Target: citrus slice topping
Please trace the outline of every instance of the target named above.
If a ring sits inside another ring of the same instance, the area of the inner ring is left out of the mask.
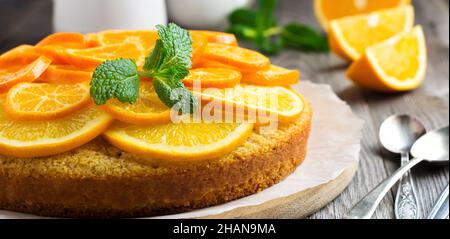
[[[189,74],[183,81],[184,85],[190,87],[194,86],[196,81],[200,83],[199,85],[203,88],[213,87],[222,88],[226,88],[233,87],[239,83],[242,77],[241,72],[230,69],[224,68],[197,68],[190,70]]]
[[[39,57],[39,58],[27,65],[13,65],[6,67],[0,69],[0,93],[4,92],[8,90],[13,86],[18,83],[23,82],[31,82],[37,79],[47,68],[51,64],[51,60],[43,56]]]
[[[184,123],[147,126],[139,126],[122,123],[115,123],[109,130],[104,133],[105,137],[113,145],[126,151],[155,158],[162,159],[182,161],[207,159],[219,157],[230,152],[243,143],[253,131],[253,124],[225,123]]]
[[[123,58],[136,60],[136,65],[143,65],[145,58],[145,51],[140,44],[129,42],[125,42],[127,43],[110,45],[84,49],[69,49],[65,51],[65,59],[71,64],[75,66],[80,67],[84,69],[94,68],[106,60],[110,60],[119,58]]]
[[[20,83],[9,90],[6,99],[6,109],[11,118],[19,120],[46,120],[60,118],[69,115],[87,105],[90,101],[89,88],[87,85],[79,83],[77,84],[62,84],[40,83]]]
[[[29,45],[20,45],[8,51],[1,55],[0,56],[0,67],[3,67],[2,68],[14,65],[25,65],[30,63],[37,59],[40,55],[35,51],[33,46]]]
[[[84,34],[79,33],[65,32],[58,32],[60,33],[55,33],[48,36],[35,45],[38,47],[49,46],[57,46],[63,48],[74,48],[72,49],[86,48],[87,46],[87,42]]]
[[[123,103],[116,99],[112,99],[107,102],[103,107],[106,111],[110,113],[115,119],[133,124],[145,125],[152,124],[161,124],[166,123],[170,121],[170,109],[165,105],[161,101],[154,90],[152,82],[146,81],[142,81],[140,87],[139,91],[139,95],[135,103],[131,104],[127,103]]]
[[[409,32],[394,37],[367,49],[365,55],[360,59],[351,65],[347,72],[347,76],[354,81],[357,85],[374,90],[384,92],[406,91],[417,88],[422,82],[425,76],[427,62],[425,39],[422,28],[418,26]]]
[[[300,74],[298,70],[292,70],[286,69],[282,67],[271,65],[270,69],[265,71],[261,71],[246,73],[243,74],[242,82],[250,84],[267,86],[288,85],[296,84],[299,80]]]
[[[68,151],[78,147],[88,142],[106,130],[112,121],[112,118],[106,113],[93,106],[65,118],[49,121],[29,121],[25,122],[12,120],[6,113],[3,106],[0,106],[0,154],[18,157],[36,157],[54,155]],[[0,98],[0,105],[4,105],[4,99]]]
[[[196,35],[197,34],[202,35],[206,38],[209,43],[216,43],[230,45],[236,46],[238,45],[236,37],[232,34],[223,32],[210,31],[192,30],[190,31],[192,35]]]
[[[141,43],[144,48],[149,51],[154,45],[156,41],[159,37],[157,31],[137,30],[107,30],[109,31],[104,31],[96,33],[87,34],[87,40],[91,46],[109,45],[116,44],[120,44],[126,42],[137,42]]]
[[[254,113],[257,121],[265,121],[261,118],[268,118],[282,122],[293,122],[299,118],[303,110],[303,100],[301,96],[290,89],[278,86],[272,87],[265,87],[249,85],[239,85],[231,89],[208,89],[200,93],[198,92],[193,92],[200,97],[203,102],[210,102],[212,101],[221,102],[226,105],[232,105],[234,110],[241,108],[247,115]],[[239,112],[235,112],[235,114],[239,114]]]
[[[217,61],[221,63],[237,67],[242,68],[246,71],[254,70],[255,71],[268,69],[270,66],[270,60],[265,56],[258,52],[243,48],[235,46],[213,43],[208,43],[205,47],[203,53],[203,57],[210,60]]]
[[[66,84],[84,82],[90,81],[92,77],[92,72],[88,71],[79,70],[78,68],[68,65],[50,65],[46,70],[36,81],[42,82],[53,83],[62,83]]]
[[[412,6],[404,6],[402,7],[374,12],[366,15],[361,15],[353,16],[331,21],[330,25],[329,36],[330,46],[333,51],[344,58],[351,60],[357,60],[364,52],[366,48],[375,44],[381,42],[402,32],[407,32],[412,29],[414,22],[414,11]]]
[[[332,0],[314,0],[314,6],[315,14],[323,28],[327,31],[328,27],[329,21],[340,18],[348,16],[367,13],[378,10],[395,7],[403,5],[410,4],[411,0],[338,0],[340,1]]]

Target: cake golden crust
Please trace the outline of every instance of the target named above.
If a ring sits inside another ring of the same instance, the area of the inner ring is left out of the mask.
[[[67,217],[94,217],[98,218],[150,216],[181,212],[222,203],[256,193],[280,181],[293,172],[305,158],[312,117],[312,111],[309,104],[305,104],[304,112],[296,123],[279,125],[279,129],[275,134],[263,135],[254,132],[244,144],[230,153],[219,158],[195,162],[173,163],[166,161],[148,159],[143,160],[142,156],[124,152],[99,138],[75,150],[51,157],[23,159],[0,156],[0,208],[46,216]]]

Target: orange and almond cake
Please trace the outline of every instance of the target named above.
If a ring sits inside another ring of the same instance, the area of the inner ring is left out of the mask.
[[[298,81],[300,72],[272,65],[267,57],[257,52],[239,47],[233,35],[219,32],[187,31],[171,23],[154,31],[122,31],[114,30],[84,35],[76,33],[58,33],[50,35],[35,45],[22,45],[0,55],[0,209],[4,209],[47,216],[66,217],[137,217],[181,212],[223,203],[258,192],[280,181],[292,173],[305,158],[312,117],[312,110],[309,103],[288,86]]]

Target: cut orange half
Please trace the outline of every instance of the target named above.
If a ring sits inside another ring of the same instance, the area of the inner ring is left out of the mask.
[[[410,4],[411,0],[338,0],[340,1],[332,0],[314,0],[314,8],[315,14],[322,27],[327,31],[328,27],[329,21],[340,18],[359,14],[363,14],[378,10],[400,6]]]
[[[270,59],[258,52],[240,47],[214,43],[208,43],[205,48],[203,52],[203,57],[208,60],[212,60],[228,65],[244,69],[246,71],[254,71],[265,70],[269,69],[270,65]]]
[[[105,138],[113,145],[126,151],[146,156],[152,158],[173,161],[179,161],[200,160],[216,158],[226,154],[230,152],[240,145],[249,137],[253,130],[253,124],[243,123],[175,123],[147,126],[139,126],[117,122],[109,130],[104,133]]]
[[[364,52],[366,48],[375,44],[381,42],[398,34],[403,32],[407,32],[411,30],[414,24],[414,11],[412,6],[405,6],[401,7],[378,11],[370,13],[370,14],[347,17],[336,20],[330,21],[329,39],[330,47],[335,53],[344,58],[350,60],[357,60]]]
[[[263,71],[251,72],[243,74],[242,82],[244,83],[257,85],[270,86],[279,86],[283,85],[285,86],[295,84],[299,81],[300,73],[298,70],[290,70],[279,66],[271,65],[270,69]]]
[[[18,83],[23,82],[31,82],[37,79],[47,68],[51,64],[51,60],[43,56],[39,57],[39,58],[27,65],[13,65],[0,69],[0,93],[6,92],[12,87]]]
[[[170,121],[170,108],[163,104],[154,90],[152,82],[146,81],[142,81],[140,87],[139,97],[137,98],[136,102],[132,104],[128,103],[123,103],[116,99],[112,99],[107,102],[103,107],[106,111],[112,115],[115,119],[132,124],[143,125],[158,124],[162,124],[166,123]]]
[[[47,120],[61,118],[69,115],[82,108],[90,103],[89,87],[85,84],[61,84],[39,83],[20,83],[9,90],[6,99],[6,110],[11,118],[19,120]]]
[[[394,37],[367,49],[363,57],[353,63],[347,71],[347,76],[357,85],[373,90],[383,92],[394,92],[411,90],[416,88],[421,84],[425,77],[427,62],[427,56],[425,38],[421,27],[418,26],[409,32]]]
[[[94,106],[93,106],[64,118],[55,120],[35,121],[17,121],[12,119],[7,115],[3,106],[5,102],[2,96],[0,102],[0,154],[17,157],[28,158],[54,155],[72,150],[90,141],[106,130],[112,121],[112,119],[108,114]]]
[[[195,86],[196,80],[199,86],[203,88],[215,87],[218,88],[228,88],[233,87],[239,83],[243,75],[238,71],[230,69],[224,68],[197,68],[191,70],[188,76],[183,80],[183,84],[189,87]]]

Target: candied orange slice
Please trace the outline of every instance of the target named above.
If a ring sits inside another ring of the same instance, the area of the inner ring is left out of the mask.
[[[37,80],[38,82],[57,83],[62,83],[66,84],[84,82],[91,81],[93,72],[89,71],[85,71],[81,70],[73,66],[67,65],[50,65],[46,70]]]
[[[145,125],[154,124],[159,124],[166,123],[170,121],[170,108],[163,104],[157,95],[153,87],[152,82],[146,81],[142,81],[140,87],[139,97],[137,98],[136,102],[132,104],[128,103],[123,103],[116,99],[112,99],[107,102],[102,108],[112,115],[115,119],[133,124]]]
[[[243,75],[238,71],[230,69],[224,68],[197,68],[190,70],[189,74],[183,81],[184,85],[190,87],[194,86],[195,81],[198,81],[199,85],[203,88],[212,87],[222,88],[233,87],[239,83]]]
[[[232,34],[223,32],[209,31],[196,30],[192,30],[190,31],[193,36],[197,34],[204,36],[207,39],[208,43],[216,43],[230,45],[237,46],[238,44],[236,37]]]
[[[243,74],[242,82],[244,83],[257,85],[270,86],[285,85],[289,85],[296,84],[299,80],[300,74],[298,70],[290,70],[279,66],[271,65],[270,69],[265,71],[261,71],[246,73]]]
[[[68,115],[84,107],[90,102],[89,87],[85,84],[62,84],[40,83],[20,83],[9,90],[6,99],[6,110],[11,118],[19,120],[46,120],[60,118]]]
[[[212,60],[228,65],[243,69],[246,71],[254,71],[265,70],[270,67],[270,61],[267,57],[262,54],[255,51],[235,46],[213,43],[208,43],[205,47],[203,53],[203,57],[208,60]]]
[[[43,56],[41,56],[34,61],[27,65],[14,65],[2,68],[0,68],[0,93],[7,91],[16,84],[22,82],[31,82],[37,79],[47,68],[51,64],[51,60]]]
[[[48,36],[35,45],[38,47],[49,46],[56,46],[64,48],[70,48],[75,49],[84,48],[88,47],[85,35],[79,33],[65,32],[58,32],[60,33],[55,33]]]

